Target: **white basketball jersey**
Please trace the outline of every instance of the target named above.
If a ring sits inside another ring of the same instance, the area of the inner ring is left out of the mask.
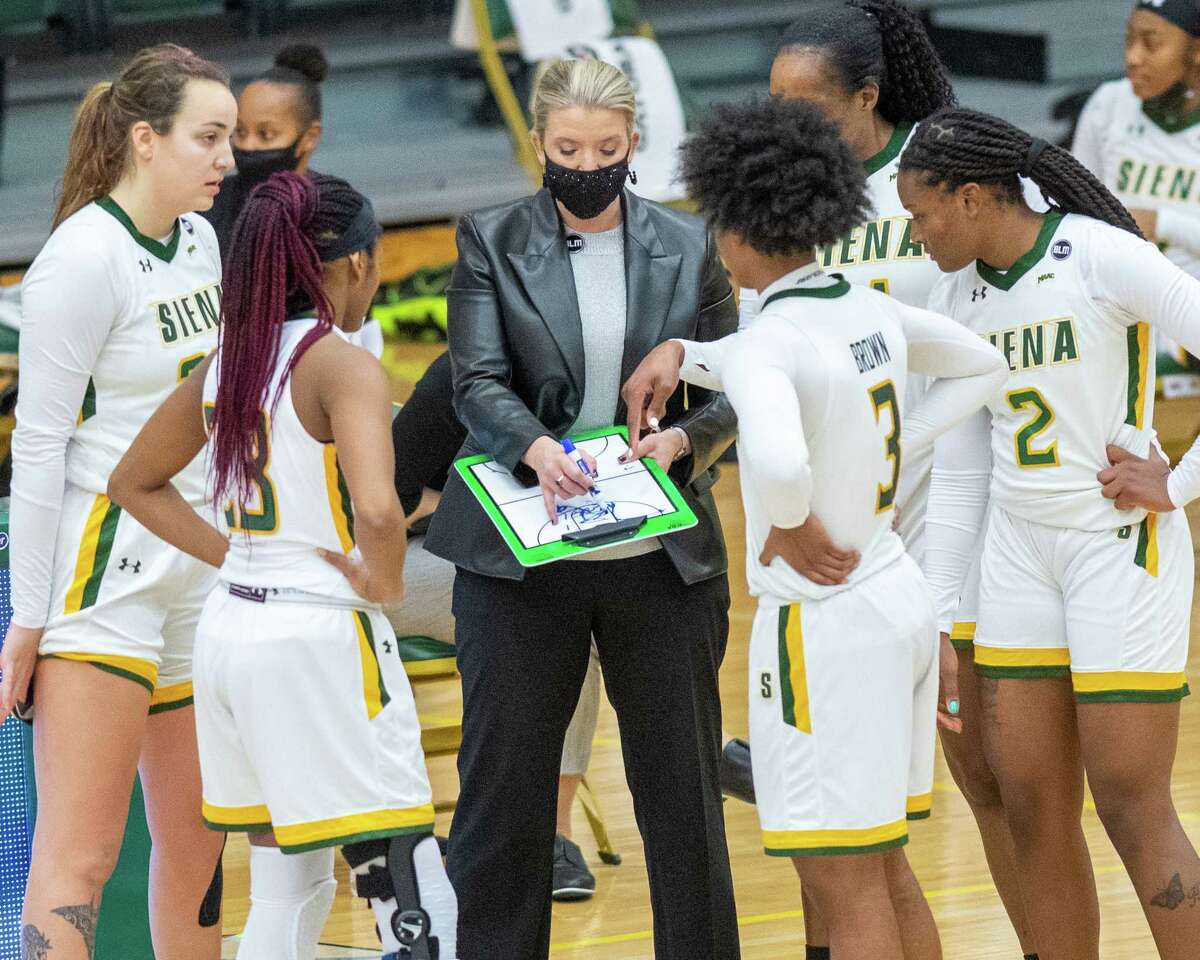
[[[1176,209],[1200,217],[1200,112],[1182,120],[1146,114],[1128,79],[1105,83],[1090,98],[1080,117],[1073,150],[1078,158],[1130,209]],[[1200,253],[1164,243],[1164,251],[1170,260],[1192,275],[1200,278]]]
[[[24,283],[69,282],[79,259],[101,256],[109,262],[114,298],[119,311],[93,368],[76,429],[66,451],[66,477],[71,484],[100,494],[106,490],[109,476],[142,427],[186,375],[216,346],[221,294],[221,267],[217,241],[209,222],[192,213],[178,218],[171,236],[163,242],[143,236],[110,197],[84,206],[56,229],[28,272]],[[173,481],[185,498],[195,506],[204,502],[203,460],[199,457]]]
[[[281,392],[278,387],[295,348],[317,321],[310,315],[285,322],[264,409],[259,412],[258,469],[252,496],[247,502],[221,504],[231,543],[219,576],[227,583],[262,589],[293,589],[362,607],[363,603],[344,576],[318,555],[317,548],[349,554],[355,550],[352,502],[339,467],[335,445],[316,440],[305,429],[292,402],[290,377]],[[205,419],[208,424],[218,394],[221,353],[209,368],[203,390]],[[347,337],[335,327],[330,335]]]
[[[1040,524],[1102,531],[1141,521],[1146,510],[1118,511],[1102,496],[1096,474],[1107,467],[1106,444],[1115,444],[1145,457],[1154,436],[1154,329],[1107,298],[1106,282],[1124,270],[1141,273],[1142,267],[1121,253],[1133,244],[1162,261],[1152,249],[1122,230],[1087,216],[1048,214],[1035,246],[1006,272],[979,262],[947,277],[933,293],[931,308],[950,316],[987,339],[1007,358],[1009,381],[989,405],[992,413],[993,499],[1011,513]]]
[[[863,164],[868,174],[867,186],[874,217],[836,244],[818,249],[816,258],[826,271],[841,273],[852,285],[872,287],[911,306],[925,308],[932,288],[940,276],[940,271],[921,245],[913,242],[911,236],[911,216],[900,202],[897,190],[900,157],[914,129],[911,124],[896,127],[886,147]],[[900,533],[906,544],[920,557],[932,456],[931,448],[905,462],[905,486],[901,492]],[[911,373],[902,399],[905,410],[914,409],[928,391],[929,378]]]
[[[840,281],[830,286],[801,286],[768,297],[754,326],[738,336],[765,346],[786,366],[798,401],[812,475],[811,514],[821,519],[834,543],[860,552],[861,560],[845,587],[824,587],[813,583],[779,560],[764,568],[758,561],[772,523],[755,494],[756,475],[770,466],[740,457],[741,484],[747,527],[747,578],[751,593],[786,600],[823,597],[865,579],[903,555],[903,545],[891,528],[900,463],[901,402],[908,376],[906,339],[887,299]],[[738,394],[728,378],[724,384],[732,399]]]

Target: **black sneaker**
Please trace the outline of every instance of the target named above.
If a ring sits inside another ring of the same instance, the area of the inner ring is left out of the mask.
[[[732,739],[722,750],[719,769],[721,789],[723,794],[753,805],[756,801],[752,774],[750,745],[744,740]]]
[[[555,834],[552,882],[552,897],[554,901],[564,902],[590,899],[595,891],[595,878],[588,868],[579,846],[561,834]]]

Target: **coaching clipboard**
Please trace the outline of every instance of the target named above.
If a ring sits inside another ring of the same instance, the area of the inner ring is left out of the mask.
[[[596,493],[557,502],[558,523],[549,522],[540,487],[522,485],[510,472],[485,454],[459,459],[453,464],[520,563],[529,568],[609,546],[661,536],[697,525],[697,518],[674,483],[652,458],[622,464],[618,458],[629,449],[627,428],[615,426],[589,431],[572,438],[577,449],[586,450],[597,462]]]

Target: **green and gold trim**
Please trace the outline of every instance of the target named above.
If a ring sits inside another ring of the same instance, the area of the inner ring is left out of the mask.
[[[869,177],[885,167],[899,156],[912,130],[912,123],[901,123],[894,127],[892,134],[884,148],[866,160],[863,165],[865,173]]]
[[[160,714],[193,705],[194,701],[193,683],[189,680],[181,683],[158,687],[153,691],[149,708],[150,715]]]
[[[1150,328],[1147,323],[1139,322],[1127,328],[1127,349],[1128,361],[1127,384],[1127,412],[1126,423],[1139,429],[1145,427],[1145,410],[1151,357],[1150,344]]]
[[[50,653],[45,656],[57,659],[86,663],[105,672],[133,681],[153,694],[156,686],[158,671],[157,665],[150,661],[137,658],[95,653]]]
[[[892,823],[868,829],[793,831],[763,831],[764,852],[769,856],[789,857],[808,856],[829,856],[874,853],[903,846],[908,840],[907,819],[901,819]]]
[[[1190,694],[1185,672],[1157,672],[1115,671],[1104,672],[1072,673],[1072,682],[1077,703],[1097,703],[1138,702],[1144,703],[1176,702]]]
[[[76,426],[82,425],[87,420],[95,416],[96,412],[96,390],[94,378],[89,377],[82,403],[80,412],[77,419]]]
[[[958,650],[968,650],[973,648],[977,624],[973,621],[962,621],[953,623],[949,636],[952,646]]]
[[[1159,569],[1159,554],[1157,532],[1157,514],[1149,513],[1138,526],[1138,537],[1135,552],[1134,561],[1135,565],[1143,569],[1152,577],[1157,577]]]
[[[202,819],[209,829],[224,832],[266,833],[272,830],[271,818],[268,808],[264,805],[225,807],[212,804],[205,799],[202,803]]]
[[[66,594],[64,613],[69,615],[95,605],[114,542],[121,509],[102,494],[96,496],[86,521],[76,562],[74,579]]]
[[[390,696],[387,691],[377,655],[373,631],[368,615],[361,611],[354,611],[353,615],[359,642],[359,648],[363,679],[363,696],[367,711],[368,719],[374,719],[390,702]]]
[[[294,854],[331,846],[339,846],[376,839],[383,839],[404,834],[432,832],[434,824],[434,810],[431,803],[415,808],[378,811],[319,821],[283,826],[278,824],[274,829],[275,838],[283,851]]]
[[[911,821],[927,819],[931,816],[932,802],[932,793],[908,796],[906,800],[906,820]]]
[[[773,293],[765,300],[762,306],[763,309],[780,299],[799,297],[803,298],[832,299],[839,298],[850,291],[851,285],[839,272],[829,275],[835,282],[829,285],[818,287],[811,286],[788,288]]]
[[[324,446],[324,461],[326,488],[332,520],[344,553],[350,553],[354,548],[354,522],[351,498],[337,458],[336,447],[331,443]]]
[[[778,617],[778,650],[782,713],[784,723],[810,735],[812,730],[804,654],[804,642],[802,626],[801,604],[780,607]]]
[[[980,260],[976,260],[976,268],[981,278],[1000,290],[1008,291],[1043,258],[1063,217],[1062,212],[1052,211],[1045,215],[1043,223],[1033,247],[1023,255],[1007,271],[1001,271]]]
[[[173,260],[178,248],[181,233],[179,218],[175,219],[170,239],[165,244],[141,233],[128,215],[111,196],[105,196],[95,201],[97,205],[116,219],[126,230],[137,244],[162,261],[169,263]]]
[[[980,675],[992,679],[1031,679],[1064,678],[1070,674],[1070,654],[1067,648],[997,648],[980,645],[977,641],[974,648],[975,669]]]

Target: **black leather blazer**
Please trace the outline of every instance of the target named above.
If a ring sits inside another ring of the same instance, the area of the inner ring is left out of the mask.
[[[584,347],[572,269],[556,204],[546,188],[530,197],[462,217],[457,228],[458,259],[448,292],[449,334],[457,416],[470,432],[459,456],[486,453],[527,480],[534,474],[519,461],[530,444],[543,435],[562,438],[576,419],[584,388]],[[622,383],[654,346],[670,338],[714,340],[737,330],[737,311],[728,279],[707,229],[699,218],[624,192],[627,317],[625,343],[611,346],[622,351]],[[685,583],[694,583],[726,572],[727,560],[719,518],[709,490],[716,478],[715,461],[736,437],[736,418],[725,396],[682,385],[669,401],[663,425],[678,424],[688,431],[693,451],[670,470],[700,521],[696,527],[664,537],[662,543]],[[456,471],[452,470],[426,539],[428,551],[481,575],[521,580],[525,573]],[[612,422],[623,423],[627,412],[619,400]]]

